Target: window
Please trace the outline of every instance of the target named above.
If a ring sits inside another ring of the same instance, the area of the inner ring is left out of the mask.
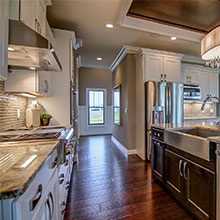
[[[105,98],[104,100],[105,91],[103,90],[88,90],[88,121],[89,125],[102,125],[106,122],[104,122],[105,108],[104,109],[105,103],[104,105]]]
[[[121,85],[116,85],[118,86],[114,87],[113,99],[114,101],[113,100],[114,110],[114,123],[120,125],[121,125]]]

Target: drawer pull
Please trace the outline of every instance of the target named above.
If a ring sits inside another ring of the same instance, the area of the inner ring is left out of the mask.
[[[181,177],[183,177],[182,170],[182,166],[183,160],[180,160],[179,163],[179,173]]]
[[[187,166],[187,162],[184,162],[183,167],[183,178],[184,176],[185,180],[189,180],[188,179],[186,171]]]
[[[57,155],[52,163],[51,168],[52,169],[53,169],[57,166],[58,162],[58,158]]]
[[[62,202],[60,206],[61,215],[64,215],[65,211],[66,204],[64,203],[66,202]]]
[[[30,211],[33,211],[37,205],[40,199],[41,199],[42,193],[42,186],[41,183],[38,187],[37,191],[34,197],[34,199],[33,197],[29,203]]]
[[[65,166],[67,166],[69,163],[68,159],[67,159],[64,165]]]
[[[64,181],[65,177],[64,179],[64,174],[61,174],[59,178],[59,184],[61,185]]]
[[[67,180],[65,187],[66,190],[68,190],[70,186],[69,180],[68,182]]]

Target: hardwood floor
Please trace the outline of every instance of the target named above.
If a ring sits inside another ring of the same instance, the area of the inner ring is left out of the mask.
[[[92,136],[90,137],[84,137],[80,139],[80,143],[78,155],[78,161],[73,170],[73,174],[71,183],[71,187],[68,198],[65,216],[65,220],[78,219],[94,220],[121,219],[132,220],[145,219],[149,220],[153,219],[174,220],[186,220],[193,219],[157,184],[151,181],[151,168],[149,163],[146,163],[136,155],[129,156],[127,160],[118,149],[111,141],[111,136]]]

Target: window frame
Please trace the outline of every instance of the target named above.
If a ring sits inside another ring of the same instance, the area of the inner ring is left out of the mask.
[[[86,91],[86,97],[87,101],[86,99],[87,116],[87,126],[92,127],[96,127],[94,126],[99,127],[99,126],[101,127],[105,126],[106,118],[106,109],[107,105],[106,98],[106,94],[107,90],[102,88],[87,88]],[[89,91],[99,91],[103,92],[103,107],[90,107],[89,104]],[[92,108],[102,108],[103,110],[103,123],[99,123],[93,124],[90,123],[90,113],[89,109]]]

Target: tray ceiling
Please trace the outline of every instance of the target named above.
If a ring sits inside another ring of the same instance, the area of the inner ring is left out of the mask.
[[[129,16],[136,17],[161,23],[174,26],[196,31],[206,33],[210,31],[216,27],[220,25],[220,0],[133,0],[130,8],[127,14]]]

